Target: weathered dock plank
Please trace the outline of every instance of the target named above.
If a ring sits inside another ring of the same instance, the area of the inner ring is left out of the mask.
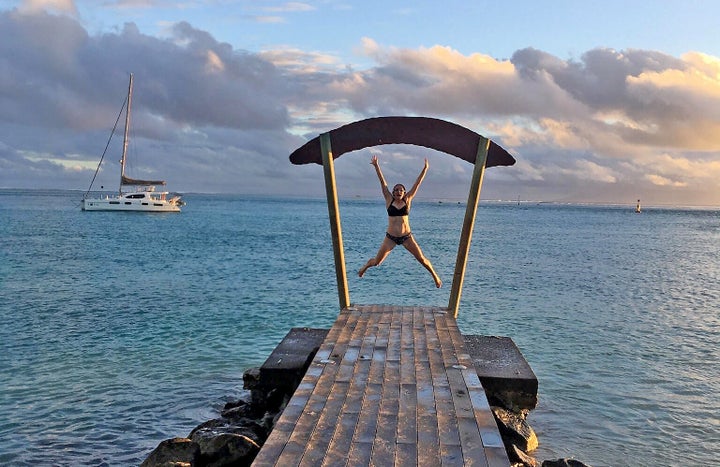
[[[509,462],[483,389],[454,318],[439,307],[350,306],[343,310],[315,356],[304,378],[254,462],[255,466],[308,466],[325,465],[428,466],[447,465],[508,466]]]

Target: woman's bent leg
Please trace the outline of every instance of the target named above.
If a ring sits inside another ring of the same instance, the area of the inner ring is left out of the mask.
[[[386,237],[383,241],[375,257],[369,259],[366,263],[358,272],[358,276],[362,277],[368,268],[380,265],[385,259],[390,252],[395,246],[394,242]]]

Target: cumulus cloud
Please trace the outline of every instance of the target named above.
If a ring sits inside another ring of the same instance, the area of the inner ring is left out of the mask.
[[[0,159],[6,160],[0,178],[0,186],[11,186],[18,183],[29,187],[55,186],[48,180],[62,181],[65,188],[80,188],[89,182],[88,172],[78,174],[67,167],[87,167],[98,160],[109,130],[124,99],[129,72],[135,73],[134,143],[148,153],[158,152],[157,160],[147,162],[158,165],[172,161],[166,176],[193,189],[192,174],[213,173],[218,183],[206,183],[196,190],[212,190],[211,186],[221,186],[223,191],[238,190],[238,180],[250,171],[245,163],[254,157],[272,165],[286,165],[288,149],[303,140],[288,133],[289,117],[286,103],[288,94],[294,93],[292,85],[273,64],[255,55],[238,51],[185,23],[175,24],[168,39],[160,39],[142,34],[134,24],[126,24],[120,32],[90,36],[76,20],[39,11],[33,13],[10,11],[0,14],[0,28],[8,34],[0,44],[0,63],[4,64],[0,87],[0,122],[4,147]],[[224,157],[228,154],[236,155],[232,164]],[[27,161],[26,172],[16,161]],[[227,182],[220,182],[222,173],[229,175]],[[272,141],[272,144],[258,144],[258,139]]]
[[[531,47],[516,51],[510,59],[501,60],[482,53],[465,54],[444,45],[408,49],[382,45],[370,38],[363,39],[358,50],[372,65],[359,70],[345,64],[336,56],[320,51],[285,48],[253,53],[238,49],[185,22],[172,25],[163,39],[145,34],[130,22],[115,32],[92,35],[72,16],[73,3],[60,1],[25,1],[24,8],[0,13],[5,40],[0,43],[0,132],[0,186],[10,186],[24,179],[25,186],[46,187],[49,181],[63,181],[59,188],[82,188],[88,179],[89,162],[96,159],[123,99],[129,71],[136,74],[134,119],[137,123],[135,141],[162,160],[153,168],[185,190],[322,194],[321,173],[311,167],[296,168],[287,164],[287,155],[307,138],[357,119],[383,115],[423,115],[451,120],[491,138],[514,153],[519,163],[511,169],[491,169],[483,196],[515,199],[520,192],[533,199],[633,201],[647,191],[659,196],[658,186],[668,190],[667,200],[692,202],[700,186],[708,193],[719,193],[720,166],[720,59],[697,52],[675,57],[655,51],[596,48],[568,61]],[[393,176],[416,171],[419,157],[430,157],[432,169],[423,190],[426,195],[463,198],[472,167],[421,148],[399,146],[378,149]],[[349,184],[346,193],[373,195],[366,158],[343,158],[336,171]],[[285,3],[281,11],[306,11],[307,4]],[[707,200],[720,203],[720,195],[709,194]]]
[[[552,167],[566,179],[589,180],[619,192],[642,191],[644,181],[656,186],[660,179],[647,176],[648,167],[638,161],[665,159],[678,162],[691,157],[698,158],[696,165],[710,172],[720,149],[719,106],[720,83],[717,58],[693,52],[678,58],[654,51],[598,49],[588,51],[578,61],[561,59],[535,49],[518,50],[508,62],[477,54],[467,56],[445,47],[411,50],[384,48],[368,39],[364,44],[366,53],[377,62],[377,68],[340,77],[334,89],[347,98],[355,111],[361,114],[408,113],[441,115],[468,122],[472,128],[484,129],[529,162],[519,167],[518,178],[564,183],[548,173],[547,167]],[[684,187],[699,182],[695,171],[677,163],[667,186]],[[634,166],[632,181],[624,172]],[[716,182],[710,182],[710,192],[717,189]]]

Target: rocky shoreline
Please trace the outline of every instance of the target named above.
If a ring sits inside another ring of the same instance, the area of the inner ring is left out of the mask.
[[[244,389],[249,390],[249,396],[226,404],[218,417],[200,424],[185,437],[172,438],[161,442],[146,458],[140,467],[173,467],[188,466],[199,467],[250,466],[294,392],[323,340],[327,330],[302,328],[294,328],[271,355],[262,367],[249,369],[243,375]],[[511,339],[491,336],[464,336],[468,348],[489,401],[509,458],[513,466],[542,467],[585,467],[585,463],[572,459],[562,459],[538,461],[531,454],[538,446],[537,436],[526,420],[529,413],[537,405],[537,380]],[[509,373],[517,376],[508,378]]]

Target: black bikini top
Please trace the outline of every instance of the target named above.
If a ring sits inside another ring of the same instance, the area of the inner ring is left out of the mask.
[[[404,206],[400,208],[395,207],[392,202],[391,202],[389,206],[387,208],[388,216],[392,217],[405,216],[409,215],[409,210],[407,202],[406,202]]]

